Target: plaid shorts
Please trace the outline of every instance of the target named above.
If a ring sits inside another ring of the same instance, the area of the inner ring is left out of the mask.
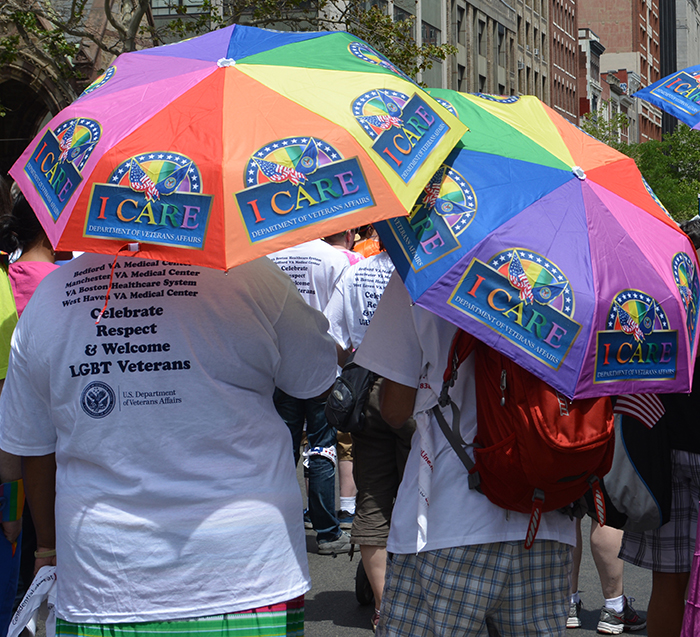
[[[487,634],[487,624],[504,637],[511,635],[552,636],[565,634],[569,605],[569,593],[573,548],[565,544],[548,540],[537,540],[529,551],[525,549],[522,541],[456,547],[415,554],[389,554],[386,579],[377,637],[445,637],[482,636]]]
[[[69,622],[56,618],[56,637],[170,637],[174,635],[181,637],[304,637],[304,595],[296,599],[264,607],[221,615],[179,620],[135,623],[83,624]]]
[[[659,572],[674,573],[690,572],[691,568],[696,538],[698,514],[698,502],[700,498],[700,454],[674,450],[672,454],[672,499],[670,520],[658,529],[642,532],[625,532],[619,556],[625,561],[646,569]]]

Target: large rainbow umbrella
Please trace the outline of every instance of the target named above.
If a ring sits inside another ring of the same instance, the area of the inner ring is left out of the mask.
[[[236,25],[179,43],[123,54],[72,104],[51,120],[10,170],[38,216],[57,250],[78,250],[114,254],[124,249],[142,256],[225,269],[294,244],[407,211],[465,131],[464,125],[365,43],[345,32],[284,33]]]
[[[690,391],[697,340],[698,305],[700,294],[697,257],[689,238],[677,226],[645,183],[633,160],[582,132],[536,98],[460,94],[452,91],[429,91],[454,111],[470,130],[424,191],[410,215],[375,224],[414,301],[466,330],[531,371],[570,398],[630,393]]]

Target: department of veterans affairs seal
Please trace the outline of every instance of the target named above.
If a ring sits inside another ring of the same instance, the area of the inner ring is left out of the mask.
[[[80,405],[84,412],[89,416],[96,419],[105,417],[112,412],[116,403],[116,398],[113,389],[105,383],[100,381],[95,381],[88,384],[83,390],[80,397]]]

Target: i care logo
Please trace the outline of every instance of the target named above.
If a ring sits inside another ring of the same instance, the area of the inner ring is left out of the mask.
[[[695,263],[687,253],[683,252],[675,254],[672,264],[674,279],[682,299],[686,317],[686,327],[691,347],[694,342],[698,320],[698,303],[700,299],[700,283]]]
[[[112,65],[102,74],[91,83],[81,94],[78,99],[83,97],[92,93],[106,84],[113,78],[116,72],[116,65]]]
[[[414,176],[449,130],[448,126],[431,106],[417,94],[410,97],[398,91],[383,89],[376,89],[357,96],[352,105],[352,113],[363,129],[374,141],[372,148],[383,161],[407,184]]]
[[[490,328],[541,362],[555,369],[559,368],[569,352],[581,329],[580,324],[573,319],[575,308],[573,291],[567,277],[557,265],[539,253],[521,248],[510,248],[493,255],[487,263],[474,259],[449,298],[448,304]]]
[[[179,153],[164,151],[146,153],[128,158],[115,167],[107,183],[93,183],[83,236],[143,242],[203,250],[213,197],[204,193],[201,173],[193,160]]]
[[[374,206],[374,200],[357,158],[344,158],[338,150],[321,139],[304,136],[298,136],[271,141],[253,154],[246,167],[245,178],[246,188],[235,195],[250,241],[255,243],[313,223],[321,219],[340,216]]]
[[[364,42],[355,41],[350,43],[348,47],[349,52],[357,58],[369,64],[379,66],[388,70],[408,81],[412,83],[415,82],[394,65],[384,56]]]
[[[632,380],[665,380],[675,378],[678,347],[678,336],[676,330],[670,330],[666,314],[658,301],[641,290],[625,289],[616,294],[611,304],[606,321],[606,330],[597,332],[597,336],[594,383],[599,383]]]
[[[81,172],[101,137],[101,127],[96,121],[85,118],[73,118],[63,122],[54,130],[47,130],[24,167],[24,172],[33,184],[55,222],[82,181]]]
[[[653,94],[671,103],[676,107],[685,112],[692,115],[696,114],[700,109],[697,104],[700,102],[700,83],[698,80],[700,74],[692,75],[684,71],[680,71],[670,77],[660,85],[650,91]]]
[[[471,224],[477,213],[477,197],[471,185],[455,170],[444,164],[431,179],[408,217],[394,217],[387,222],[413,271],[419,271],[432,264],[461,247],[459,237]]]

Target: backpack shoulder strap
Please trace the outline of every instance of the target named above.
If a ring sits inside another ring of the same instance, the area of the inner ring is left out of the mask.
[[[457,370],[462,363],[476,347],[477,339],[471,335],[458,328],[453,338],[448,359],[448,363],[443,376],[443,383],[438,402],[432,409],[434,415],[444,435],[469,473],[469,488],[477,488],[480,480],[478,473],[472,473],[475,464],[466,452],[465,447],[470,446],[465,443],[460,434],[460,411],[458,407],[449,397],[449,388],[454,386],[457,376]],[[440,409],[448,405],[452,408],[452,427],[450,427]]]
[[[447,366],[443,375],[443,384],[439,398],[439,404],[443,407],[450,403],[449,394],[449,388],[454,385],[458,375],[457,370],[462,363],[474,350],[478,341],[475,337],[469,334],[460,328],[458,328],[454,335],[450,349]]]

